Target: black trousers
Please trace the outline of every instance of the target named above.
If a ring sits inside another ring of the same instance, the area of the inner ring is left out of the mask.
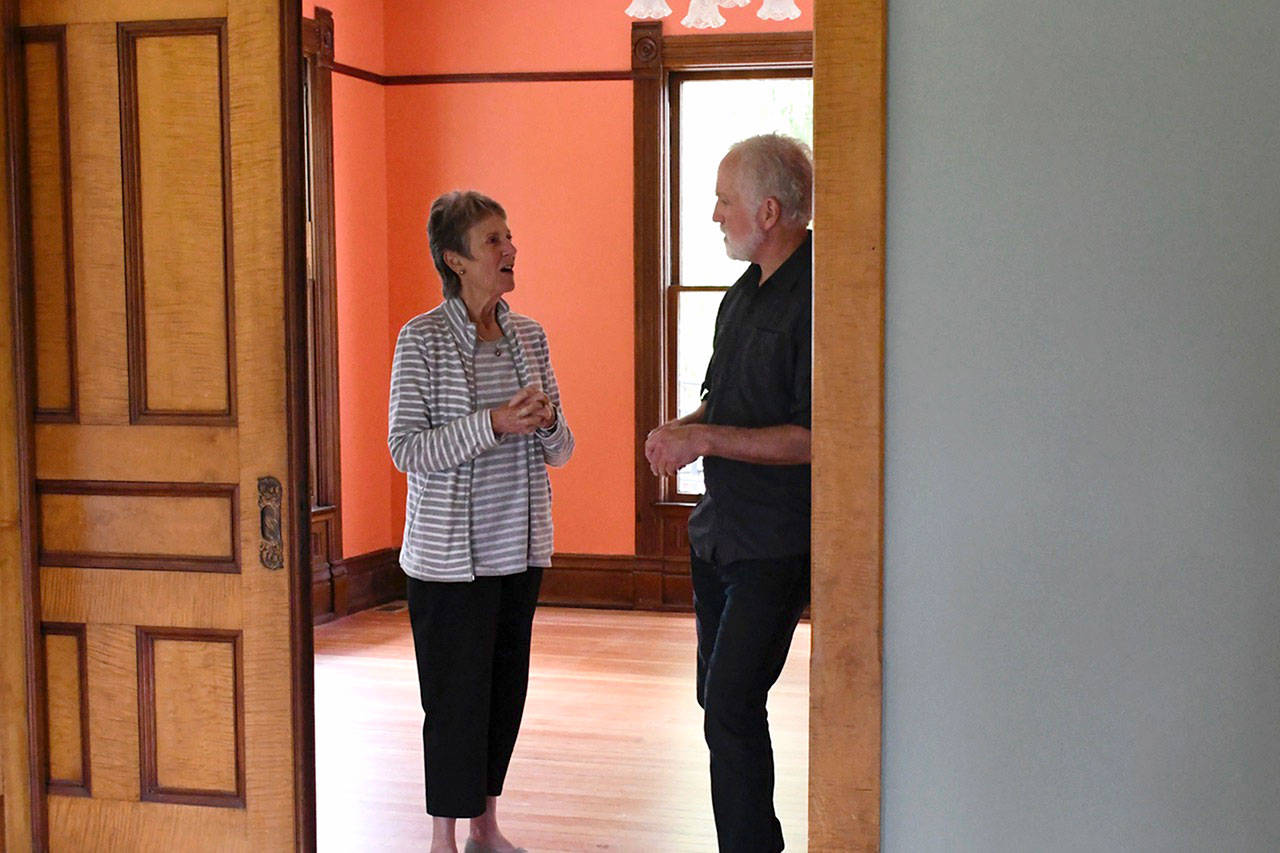
[[[479,816],[486,811],[486,796],[500,796],[520,725],[527,693],[532,623],[543,569],[531,566],[525,573],[498,577],[480,577],[470,582],[429,582],[407,578],[407,595],[425,719],[423,727],[426,809],[431,816],[462,818]]]
[[[785,848],[781,828],[773,807],[774,765],[766,711],[767,693],[782,672],[798,620],[810,597],[810,559],[808,554],[774,560],[751,560],[719,565],[702,560],[695,553],[692,557],[692,577],[698,645],[697,698],[704,711],[704,733],[709,750],[712,800],[720,852],[725,853],[777,853]]]

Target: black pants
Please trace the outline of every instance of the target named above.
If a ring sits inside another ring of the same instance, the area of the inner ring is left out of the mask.
[[[423,728],[427,812],[432,816],[463,818],[479,816],[486,811],[486,796],[500,796],[520,725],[527,693],[532,623],[543,569],[531,566],[525,573],[499,577],[480,577],[470,582],[428,582],[407,578],[407,595],[425,718]]]
[[[774,764],[766,710],[767,693],[782,672],[797,622],[810,597],[810,555],[768,560],[747,560],[720,566],[692,556],[692,578],[698,641],[697,698],[704,711],[704,731],[709,750],[712,802],[721,853],[775,853],[785,848],[781,828],[773,808]]]

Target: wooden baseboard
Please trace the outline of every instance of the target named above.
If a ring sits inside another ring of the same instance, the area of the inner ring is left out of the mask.
[[[331,566],[313,572],[312,592],[314,623],[318,624],[405,597],[404,577],[398,562],[399,548],[386,548],[336,561]]]
[[[552,566],[545,570],[539,601],[546,605],[667,611],[688,611],[692,609],[692,594],[687,561],[637,557],[629,555],[556,554],[552,558]],[[398,563],[399,548],[387,548],[343,559],[314,571],[312,589],[314,623],[319,624],[404,597],[404,577]]]
[[[687,611],[692,609],[692,593],[687,560],[666,560],[625,555],[568,554],[558,553],[552,556],[552,566],[545,570],[539,602],[545,604],[642,610]]]

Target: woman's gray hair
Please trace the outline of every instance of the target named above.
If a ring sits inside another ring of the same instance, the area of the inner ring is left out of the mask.
[[[506,219],[506,213],[502,206],[491,198],[478,192],[468,190],[447,192],[435,199],[431,206],[427,226],[429,246],[433,262],[441,277],[443,294],[447,298],[459,295],[461,288],[461,280],[455,271],[446,263],[444,256],[445,251],[452,251],[467,258],[472,258],[467,236],[472,226],[492,215]]]
[[[753,201],[753,206],[757,208],[768,197],[776,198],[780,206],[782,220],[788,224],[807,225],[812,218],[813,178],[814,172],[812,154],[808,146],[795,138],[779,134],[766,134],[748,138],[734,144],[724,158],[736,166],[740,191]]]

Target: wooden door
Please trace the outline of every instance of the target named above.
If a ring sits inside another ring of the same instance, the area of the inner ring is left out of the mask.
[[[294,539],[305,474],[305,420],[299,427],[291,379],[297,359],[295,199],[296,121],[296,8],[267,0],[22,0],[19,90],[25,103],[18,140],[22,284],[28,291],[34,369],[27,374],[34,404],[33,558],[39,593],[38,664],[43,662],[44,773],[48,846],[54,850],[279,850],[308,845],[309,637],[294,574],[306,547]]]

